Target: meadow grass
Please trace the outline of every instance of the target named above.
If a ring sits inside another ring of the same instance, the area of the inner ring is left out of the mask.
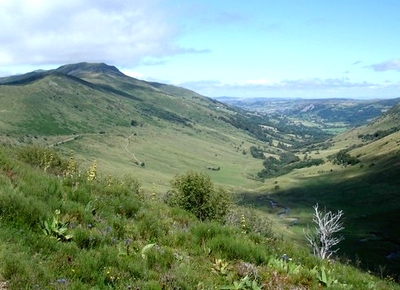
[[[256,188],[261,182],[247,178],[257,174],[262,168],[262,164],[248,153],[244,156],[242,149],[248,150],[255,140],[250,140],[245,136],[225,134],[224,140],[220,136],[208,135],[204,130],[200,133],[192,134],[192,129],[184,129],[177,131],[175,127],[165,129],[162,133],[157,129],[149,127],[139,127],[134,129],[121,129],[117,132],[104,134],[95,134],[81,135],[80,139],[57,146],[56,150],[65,155],[72,150],[76,153],[76,157],[84,166],[96,159],[104,171],[114,175],[122,176],[127,173],[141,180],[142,187],[148,192],[154,188],[159,192],[165,192],[169,187],[169,182],[175,175],[190,169],[203,172],[209,174],[214,182],[225,187],[236,188],[241,187]],[[208,170],[207,167],[220,167],[219,171]],[[136,161],[142,162],[146,165],[142,168]]]
[[[240,282],[249,274],[253,282],[266,289],[300,287],[317,290],[322,285],[321,271],[327,271],[330,283],[337,288],[370,289],[395,289],[399,287],[391,281],[383,280],[337,262],[331,264],[318,260],[292,242],[274,233],[274,227],[272,223],[262,224],[258,220],[266,217],[250,208],[235,207],[226,224],[213,221],[200,222],[191,214],[180,209],[168,207],[158,195],[143,194],[135,178],[112,178],[113,182],[98,170],[94,180],[82,166],[72,178],[64,176],[67,162],[63,163],[64,168],[45,167],[43,162],[38,165],[28,160],[22,161],[17,149],[0,147],[1,172],[0,195],[0,282],[6,281],[10,289],[44,288],[49,289],[125,289],[138,287],[142,289],[205,289],[218,288]],[[48,231],[44,231],[44,221],[57,220]],[[50,172],[63,172],[60,177]],[[242,215],[247,226],[243,227]]]

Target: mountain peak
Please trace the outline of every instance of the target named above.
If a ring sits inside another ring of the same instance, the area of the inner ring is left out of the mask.
[[[63,65],[55,70],[57,72],[63,73],[64,74],[76,76],[85,73],[107,73],[116,74],[122,76],[124,76],[124,74],[118,70],[115,66],[111,66],[104,63],[92,63],[82,62],[80,63]]]

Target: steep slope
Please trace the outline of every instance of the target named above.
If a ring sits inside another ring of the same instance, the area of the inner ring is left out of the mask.
[[[0,97],[4,105],[4,110],[0,117],[1,126],[8,133],[24,133],[44,135],[97,132],[111,126],[130,125],[127,116],[136,114],[134,108],[128,105],[127,99],[134,98],[124,93],[124,100],[119,93],[99,88],[81,80],[58,73],[51,73],[23,85],[1,85],[0,90]]]
[[[216,181],[231,186],[257,183],[249,178],[257,172],[261,166],[258,161],[243,153],[259,142],[245,131],[239,129],[224,121],[237,113],[225,105],[200,95],[192,91],[172,86],[146,82],[126,76],[114,67],[103,64],[80,63],[61,67],[55,70],[34,72],[19,76],[0,79],[0,129],[3,135],[2,141],[9,144],[27,143],[48,146],[58,145],[57,150],[66,154],[72,149],[84,163],[96,159],[105,170],[122,174],[135,170],[147,190],[153,187],[168,188],[170,179],[176,174],[191,169],[208,171],[206,168],[223,168],[218,172],[212,172]]]
[[[78,63],[80,64],[66,65],[54,70],[30,73],[20,76],[0,79],[0,96],[4,105],[3,111],[10,116],[16,114],[17,118],[0,118],[4,129],[8,128],[12,131],[13,126],[20,128],[20,133],[49,134],[65,134],[75,132],[97,132],[116,125],[129,127],[132,119],[138,123],[149,122],[153,119],[161,119],[171,122],[190,126],[192,122],[206,121],[213,118],[204,118],[205,115],[217,117],[221,114],[215,108],[215,102],[188,90],[178,88],[171,90],[172,86],[165,86],[166,91],[153,83],[149,83],[125,76],[116,67],[100,64]],[[49,132],[40,123],[50,124],[51,119],[54,126]],[[66,121],[62,124],[57,124],[58,120]],[[43,116],[44,111],[49,116]]]
[[[336,136],[323,144],[316,144],[298,156],[302,158],[323,158],[326,162],[316,168],[306,168],[298,169],[287,175],[267,181],[260,192],[269,192],[267,196],[276,202],[290,209],[288,217],[281,216],[276,221],[283,223],[292,237],[301,239],[303,229],[312,219],[309,210],[315,203],[335,211],[340,209],[345,212],[345,229],[343,233],[346,240],[341,241],[339,254],[362,268],[379,273],[384,268],[385,273],[392,275],[398,279],[400,254],[400,227],[397,221],[400,208],[400,132],[399,128],[400,106],[396,105],[371,123]],[[274,213],[274,209],[270,207],[264,194],[253,195],[249,193],[247,197],[249,203],[254,203],[260,208],[268,212]],[[298,219],[297,226],[290,228],[290,224],[294,219]],[[334,157],[340,152],[341,159]]]
[[[396,131],[400,130],[400,103],[392,107],[381,116],[381,117],[370,123],[364,128],[361,131],[365,134],[369,134],[374,133],[379,130],[382,131]]]
[[[241,285],[247,285],[245,289],[320,289],[323,283],[335,289],[376,289],[389,290],[400,289],[395,283],[375,277],[348,265],[318,260],[305,250],[297,247],[289,240],[284,240],[273,235],[269,221],[265,216],[249,208],[241,208],[231,204],[226,225],[215,220],[199,221],[195,215],[180,208],[168,206],[161,198],[153,195],[143,195],[133,174],[119,179],[114,175],[104,179],[101,170],[91,169],[87,171],[75,166],[74,158],[62,159],[53,150],[33,148],[9,148],[0,145],[0,227],[0,289],[194,289],[236,289]],[[243,219],[247,222],[243,228]]]

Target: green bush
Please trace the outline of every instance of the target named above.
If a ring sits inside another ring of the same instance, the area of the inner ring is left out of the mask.
[[[264,151],[261,149],[254,146],[251,146],[250,148],[250,152],[252,156],[252,157],[260,159],[266,159],[265,154],[264,156]]]
[[[352,156],[347,152],[348,150],[346,149],[342,149],[344,150],[341,150],[337,153],[328,157],[334,164],[343,165],[354,165],[360,162],[360,160],[356,157]]]
[[[163,238],[168,235],[169,227],[168,219],[164,216],[161,216],[159,212],[155,211],[156,210],[150,211],[149,209],[143,208],[137,215],[137,221],[135,226],[139,232],[140,236],[148,241],[153,242],[157,241]]]
[[[27,147],[22,147],[18,149],[17,154],[18,158],[23,161],[29,164],[37,167],[45,171],[60,175],[64,171],[66,170],[67,166],[67,161],[62,159],[55,151],[45,148],[37,146],[25,146]]]
[[[172,206],[177,206],[186,210],[194,214],[199,219],[202,221],[207,220],[222,220],[226,214],[231,203],[231,200],[227,192],[223,189],[214,187],[209,176],[205,174],[192,171],[188,171],[185,175],[178,175],[171,182],[172,190],[167,193],[167,203]]]

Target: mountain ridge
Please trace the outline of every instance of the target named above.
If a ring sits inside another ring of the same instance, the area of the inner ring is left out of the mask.
[[[72,64],[68,64],[58,67],[55,71],[64,73],[69,75],[73,75],[76,76],[82,73],[92,72],[95,73],[108,73],[115,74],[121,76],[127,76],[121,72],[117,67],[103,63],[94,63],[82,62],[80,63]]]
[[[37,70],[30,72],[22,74],[4,77],[0,78],[0,85],[11,85],[26,84],[37,80],[52,74],[60,74],[73,76],[79,78],[82,74],[91,73],[108,73],[120,76],[128,77],[118,70],[115,66],[111,66],[104,63],[97,63],[79,62],[81,63],[69,64],[63,65],[55,69],[45,70]]]

